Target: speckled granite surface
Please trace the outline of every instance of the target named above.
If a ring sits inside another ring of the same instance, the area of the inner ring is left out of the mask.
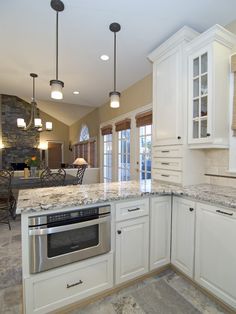
[[[56,210],[71,207],[92,204],[122,200],[144,196],[155,195],[183,195],[200,201],[204,201],[236,209],[236,189],[232,188],[206,184],[184,187],[161,183],[156,181],[146,180],[148,181],[136,181],[122,182],[104,183],[85,185],[76,185],[59,187],[43,188],[36,189],[20,190],[17,203],[17,213],[26,212],[35,212],[54,209]]]

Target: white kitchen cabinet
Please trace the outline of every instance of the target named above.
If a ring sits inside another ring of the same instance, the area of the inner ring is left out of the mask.
[[[184,48],[185,44],[194,38],[198,33],[188,27],[184,27],[171,37],[155,50],[148,56],[153,63],[153,143],[156,145],[168,145],[179,144],[183,142],[184,130],[184,114],[183,110],[184,94],[184,74],[186,70],[184,55]]]
[[[162,196],[156,197],[151,198],[150,219],[150,270],[153,270],[162,266],[166,265],[170,263],[170,249],[171,227],[171,196]]]
[[[24,280],[24,286],[26,298],[24,313],[29,314],[35,313],[39,314],[48,313],[52,311],[95,294],[112,287],[113,285],[113,253],[106,254],[80,262],[75,263],[34,275]]]
[[[115,264],[116,284],[118,284],[134,278],[138,276],[142,275],[148,272],[149,243],[149,216],[145,216],[139,218],[123,221],[116,224],[116,241]]]
[[[236,309],[236,242],[236,212],[229,209],[223,209],[219,207],[199,203],[197,204],[196,225],[196,238],[195,273],[195,280],[201,285],[209,290],[218,297]]]
[[[229,129],[229,80],[230,76],[229,59],[233,47],[236,42],[236,36],[219,25],[216,25],[211,28],[194,39],[186,45],[186,50],[188,58],[188,65],[189,69],[188,74],[188,143],[197,148],[223,148],[228,147]]]
[[[193,278],[194,272],[194,251],[195,241],[194,243],[195,235],[195,204],[193,201],[177,197],[173,197],[172,220],[172,242],[171,259],[171,263],[188,276]]]

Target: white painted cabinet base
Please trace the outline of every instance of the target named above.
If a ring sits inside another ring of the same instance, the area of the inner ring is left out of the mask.
[[[109,288],[113,287],[113,253],[108,254],[80,262],[71,264],[51,271],[47,271],[40,274],[34,275],[24,281],[24,293],[26,301],[25,308],[25,314],[40,313],[47,313],[51,311],[73,303]]]
[[[122,283],[129,280],[142,275],[148,272],[149,240],[149,216],[146,216],[138,218],[124,221],[116,224],[116,250],[115,254],[116,284]]]
[[[197,208],[196,235],[196,246],[195,269],[195,278],[198,283],[210,291],[229,305],[236,309],[236,212],[229,209],[224,209],[214,206],[198,203]]]
[[[173,200],[172,217],[172,244],[171,263],[179,269],[189,277],[193,278],[194,274],[194,248],[195,244],[194,240],[195,236],[195,202],[174,196]]]
[[[150,270],[153,270],[170,263],[170,246],[171,224],[171,196],[163,196],[159,197],[155,197],[151,198],[150,225]]]

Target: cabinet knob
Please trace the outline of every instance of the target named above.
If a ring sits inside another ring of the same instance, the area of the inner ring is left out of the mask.
[[[177,139],[181,139],[181,136],[178,136]]]
[[[118,230],[117,233],[120,234],[121,234],[121,230]]]
[[[190,212],[194,211],[194,208],[191,207],[189,208]]]
[[[210,137],[212,135],[209,133],[207,133],[207,137]]]

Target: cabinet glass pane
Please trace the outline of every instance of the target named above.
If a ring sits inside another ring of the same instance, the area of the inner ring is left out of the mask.
[[[199,58],[197,58],[193,60],[193,77],[195,77],[199,75]]]
[[[201,137],[203,138],[207,137],[207,120],[202,120],[201,123]]]
[[[208,93],[207,78],[207,74],[206,74],[202,76],[201,77],[201,95],[206,95]]]
[[[199,99],[197,99],[193,101],[193,118],[199,117]]]
[[[199,79],[194,79],[193,82],[193,96],[194,98],[199,96]]]
[[[193,138],[198,138],[199,136],[199,122],[197,121],[193,121]]]
[[[202,97],[201,98],[201,116],[207,116],[208,113],[207,108],[207,101],[208,97],[206,96]]]
[[[207,53],[206,53],[202,55],[201,58],[201,74],[206,73],[208,69],[207,58]]]

